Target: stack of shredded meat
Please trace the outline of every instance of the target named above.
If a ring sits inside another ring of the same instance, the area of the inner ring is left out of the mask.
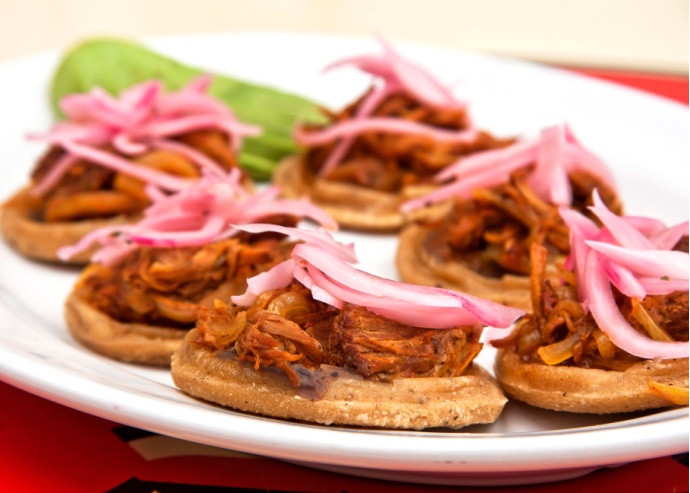
[[[36,199],[35,209],[40,217],[34,218],[46,222],[72,221],[84,219],[110,217],[122,214],[131,214],[141,211],[149,205],[149,201],[144,191],[144,183],[136,178],[82,160],[74,163],[56,185],[43,196]],[[194,148],[210,158],[228,170],[236,167],[237,163],[227,138],[219,131],[197,131],[180,136],[177,140]],[[190,178],[200,177],[199,168],[185,157],[167,150],[154,150],[132,158],[134,163],[178,176]],[[33,182],[38,182],[45,177],[64,154],[63,150],[58,147],[52,147],[39,161],[32,175]]]
[[[533,266],[531,277],[533,313],[522,319],[509,338],[491,343],[500,347],[512,347],[526,361],[543,362],[550,365],[560,364],[580,367],[624,371],[632,365],[644,360],[627,353],[615,346],[604,332],[600,330],[590,313],[585,314],[583,307],[577,300],[575,282],[571,272],[563,272],[562,282],[558,283],[545,278],[547,254],[545,249],[534,244],[531,254]],[[668,295],[649,295],[640,301],[625,296],[615,290],[618,305],[627,321],[640,332],[652,338],[676,341],[688,341],[688,292],[675,292]],[[687,252],[687,236],[675,248]]]
[[[401,324],[376,315],[364,308],[346,303],[340,311],[313,299],[309,290],[295,282],[290,287],[266,292],[259,296],[250,308],[230,307],[220,302],[212,309],[204,308],[200,311],[197,327],[199,334],[197,343],[215,350],[235,349],[239,358],[253,363],[256,369],[273,366],[284,371],[293,385],[298,386],[301,380],[291,364],[298,363],[307,368],[315,369],[322,364],[337,366],[366,377],[381,381],[387,381],[397,377],[450,377],[460,375],[481,349],[481,344],[476,341],[471,326],[445,330],[422,329]]]
[[[527,182],[528,169],[512,174],[510,182],[490,189],[477,189],[470,200],[457,199],[451,212],[444,220],[427,225],[431,233],[427,236],[425,247],[434,257],[446,261],[453,259],[461,261],[474,271],[488,277],[500,277],[506,273],[522,275],[529,275],[531,269],[529,257],[530,246],[535,243],[546,246],[552,254],[567,254],[569,250],[569,232],[559,214],[558,207],[544,201],[535,195]],[[582,173],[573,173],[570,178],[573,189],[573,207],[578,210],[585,211],[592,192],[597,187],[605,201],[614,212],[621,213],[621,207],[614,193],[609,191],[589,175]]]
[[[443,143],[422,135],[407,135],[396,133],[366,132],[357,136],[346,155],[338,165],[326,178],[333,181],[348,183],[385,192],[396,192],[405,186],[427,181],[441,169],[454,162],[462,155],[504,146],[512,141],[496,139],[487,133],[480,132],[476,140],[469,143]],[[464,109],[437,109],[425,106],[404,94],[394,94],[385,99],[370,116],[375,117],[388,117],[426,124],[448,130],[464,130],[468,128],[468,117]],[[317,174],[337,143],[337,142],[311,148],[306,152],[306,168],[313,177]],[[367,98],[367,94],[337,114],[324,110],[333,124],[340,122],[352,120],[363,100]]]
[[[227,299],[246,290],[246,279],[270,268],[288,257],[291,247],[271,238],[258,239],[250,243],[239,238],[232,238],[197,247],[163,248],[142,247],[135,250],[114,268],[94,263],[87,267],[75,289],[78,296],[100,311],[121,322],[136,322],[184,328],[193,328],[199,306],[212,306],[216,298]]]

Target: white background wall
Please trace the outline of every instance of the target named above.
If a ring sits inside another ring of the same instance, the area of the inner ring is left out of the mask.
[[[51,48],[65,49],[83,37],[96,34],[115,34],[139,38],[144,36],[237,30],[276,30],[369,35],[377,32],[391,38],[528,58],[533,60],[578,66],[688,74],[688,0],[186,0],[0,0],[0,60]]]

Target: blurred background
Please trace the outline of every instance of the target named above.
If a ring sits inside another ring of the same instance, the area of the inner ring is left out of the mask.
[[[86,36],[108,34],[140,39],[147,36],[227,31],[261,30],[358,35],[382,34],[388,38],[517,57],[563,66],[655,74],[667,77],[688,77],[688,0],[333,0],[23,0],[0,0],[0,61],[35,52],[50,49],[65,50]]]

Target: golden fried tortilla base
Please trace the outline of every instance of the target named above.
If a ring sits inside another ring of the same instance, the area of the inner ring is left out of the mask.
[[[174,382],[183,391],[191,396],[243,411],[268,416],[331,425],[347,425],[401,429],[422,429],[432,427],[460,428],[472,424],[495,422],[507,401],[494,380],[482,368],[472,365],[465,376],[449,378],[399,378],[390,383],[370,381],[339,369],[341,376],[331,379],[322,397],[314,400],[301,396],[287,381],[266,370],[255,372],[251,364],[227,357],[220,357],[218,353],[194,343],[198,333],[193,329],[173,356],[171,369]]]
[[[660,383],[688,388],[688,359],[656,360],[645,361],[634,365],[624,372],[561,366],[552,366],[536,363],[526,363],[513,351],[502,349],[497,354],[495,369],[497,377],[506,394],[510,397],[540,408],[578,413],[604,414],[635,411],[674,406],[674,404],[656,395],[649,390],[648,378]]]
[[[33,202],[28,187],[21,190],[0,207],[0,230],[8,243],[17,251],[25,256],[36,260],[81,265],[86,264],[94,251],[95,247],[88,249],[66,261],[60,260],[57,256],[57,250],[62,247],[75,244],[84,236],[102,227],[131,223],[135,221],[137,217],[127,216],[117,216],[113,218],[51,223],[40,222],[34,219],[37,215],[36,211],[32,206]]]
[[[124,323],[115,320],[93,307],[72,292],[65,302],[65,318],[67,326],[73,337],[79,342],[90,349],[111,358],[126,362],[160,366],[169,366],[171,357],[189,330],[153,326],[139,323]]]
[[[396,264],[399,275],[404,282],[421,285],[441,287],[454,290],[531,312],[530,280],[528,276],[505,275],[501,278],[490,278],[483,276],[472,270],[459,261],[440,262],[427,253],[423,245],[427,234],[424,228],[416,224],[410,224],[401,231],[396,258]]]
[[[301,198],[306,197],[313,203],[321,207],[336,220],[342,228],[375,232],[390,232],[399,230],[409,219],[406,215],[400,212],[399,208],[403,202],[421,194],[431,191],[434,187],[430,185],[421,185],[408,188],[401,193],[391,193],[368,189],[353,184],[333,182],[317,178],[311,184],[306,181],[303,160],[301,156],[294,155],[282,160],[273,173],[273,183],[280,187],[284,196],[288,198]],[[426,217],[448,209],[447,203],[435,207],[427,208],[424,213]]]

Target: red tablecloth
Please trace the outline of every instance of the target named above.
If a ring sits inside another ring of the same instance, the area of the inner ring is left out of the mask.
[[[172,493],[229,491],[247,493],[252,492],[382,492],[475,491],[479,488],[425,486],[372,480],[318,471],[273,460],[216,449],[157,435],[108,421],[56,404],[0,382],[0,491],[17,492],[75,492]],[[581,478],[564,482],[516,487],[480,488],[485,493],[525,491],[536,492],[572,493],[584,491],[614,493],[645,492],[688,492],[688,454],[643,461],[615,468],[599,470]],[[590,75],[650,91],[688,104],[688,78],[581,70]]]

